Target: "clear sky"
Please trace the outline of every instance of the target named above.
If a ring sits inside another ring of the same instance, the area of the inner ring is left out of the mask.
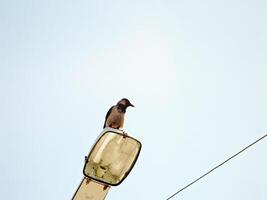
[[[111,188],[107,199],[112,200],[126,199],[130,200],[145,199],[162,200],[256,139],[267,133],[267,0],[219,0],[155,1],[150,0],[134,1],[80,1],[41,1],[35,0],[13,1],[1,0],[0,5],[0,135],[1,199],[16,200],[65,200],[71,198],[81,179],[84,157],[102,129],[105,115],[110,106],[115,104],[120,98],[127,97],[136,106],[127,110],[124,130],[142,142],[143,148],[133,171],[120,186]],[[174,198],[185,200],[199,199],[212,200],[252,200],[267,200],[267,141],[266,139]]]

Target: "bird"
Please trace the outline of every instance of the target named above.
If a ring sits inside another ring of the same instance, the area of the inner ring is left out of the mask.
[[[134,105],[126,98],[122,98],[117,104],[111,107],[108,111],[106,115],[104,124],[103,128],[109,127],[111,128],[118,129],[122,129],[124,124],[124,118],[126,111],[126,110],[130,105],[130,107],[134,107]]]

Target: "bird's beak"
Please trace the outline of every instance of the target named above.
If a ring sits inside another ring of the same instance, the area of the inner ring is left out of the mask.
[[[129,106],[134,107],[136,107],[134,105],[130,103]]]

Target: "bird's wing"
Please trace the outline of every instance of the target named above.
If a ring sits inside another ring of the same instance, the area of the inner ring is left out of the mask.
[[[106,126],[106,123],[107,119],[111,112],[114,106],[112,106],[108,111],[105,117],[105,120],[103,128],[107,127]]]

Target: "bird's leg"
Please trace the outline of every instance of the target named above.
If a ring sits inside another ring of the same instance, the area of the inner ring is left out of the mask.
[[[123,133],[123,138],[127,138],[125,137],[129,135],[124,131],[122,129]]]

